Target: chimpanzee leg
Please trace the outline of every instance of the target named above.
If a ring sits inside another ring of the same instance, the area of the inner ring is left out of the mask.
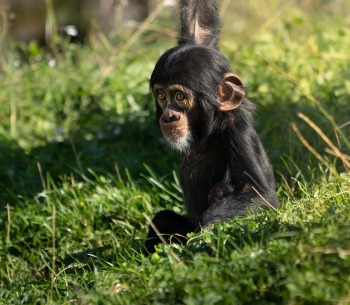
[[[185,243],[187,239],[186,235],[191,232],[194,232],[197,228],[189,219],[172,211],[168,210],[164,210],[156,214],[152,221],[153,224],[157,229],[166,242],[170,242]],[[155,252],[154,246],[163,242],[150,224],[149,226],[149,230],[146,242],[145,243],[145,248],[146,252],[151,253]]]

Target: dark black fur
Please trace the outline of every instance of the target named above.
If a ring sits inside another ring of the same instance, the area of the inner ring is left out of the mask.
[[[187,212],[187,218],[170,211],[163,211],[154,216],[153,223],[161,233],[171,235],[177,233],[184,235],[202,226],[207,226],[219,221],[225,221],[236,215],[241,215],[250,211],[256,211],[267,206],[261,196],[270,204],[276,208],[279,204],[275,191],[275,183],[271,167],[263,147],[253,127],[253,119],[254,105],[245,99],[239,107],[233,110],[225,112],[219,111],[215,102],[218,96],[217,89],[223,78],[224,74],[232,71],[225,57],[216,49],[220,30],[220,21],[215,1],[183,0],[181,4],[181,32],[178,42],[178,46],[167,51],[158,61],[152,74],[150,82],[151,88],[156,83],[163,85],[177,83],[192,89],[195,93],[196,102],[200,113],[195,116],[189,111],[188,115],[194,140],[189,151],[182,153],[180,170],[181,180]],[[154,252],[154,245],[161,242],[154,231],[150,226],[148,238],[145,246],[147,251]],[[162,110],[157,103],[157,119],[162,114]],[[204,35],[199,33],[204,28]]]

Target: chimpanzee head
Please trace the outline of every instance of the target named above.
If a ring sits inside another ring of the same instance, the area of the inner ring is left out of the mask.
[[[156,99],[157,118],[164,136],[172,147],[184,152],[194,143],[202,141],[214,127],[212,122],[218,114],[232,110],[238,107],[243,100],[245,95],[241,80],[231,72],[231,68],[223,55],[215,49],[200,45],[181,45],[168,51],[160,57],[151,76],[150,85]]]

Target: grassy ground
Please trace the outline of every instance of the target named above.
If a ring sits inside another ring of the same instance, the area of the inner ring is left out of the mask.
[[[13,49],[1,53],[0,94],[0,304],[310,304],[350,304],[350,52],[349,1],[249,1],[222,1],[225,25],[221,48],[245,83],[249,98],[258,105],[256,125],[274,167],[282,207],[277,211],[266,211],[260,214],[234,218],[231,222],[217,225],[192,237],[187,246],[160,247],[156,254],[146,258],[138,252],[146,237],[147,219],[163,208],[184,212],[178,180],[177,154],[167,148],[154,121],[154,104],[148,88],[148,78],[159,55],[174,44],[175,27],[168,10],[161,10],[143,31],[123,35],[112,42],[104,38],[88,46],[70,45],[62,41],[50,51],[42,51],[33,44],[19,52]]]

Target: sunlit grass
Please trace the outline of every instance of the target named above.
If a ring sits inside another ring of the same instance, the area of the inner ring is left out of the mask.
[[[147,258],[140,253],[150,219],[159,210],[168,208],[180,213],[184,211],[178,179],[178,158],[162,140],[155,121],[153,100],[149,92],[148,79],[157,58],[165,50],[174,45],[177,25],[169,22],[170,11],[158,8],[143,25],[129,36],[110,41],[101,36],[104,43],[80,46],[58,40],[56,52],[42,50],[33,44],[19,52],[13,49],[1,54],[0,95],[0,231],[0,302],[7,304],[339,304],[349,304],[350,271],[350,177],[349,173],[350,151],[350,86],[350,33],[346,13],[347,1],[313,5],[308,2],[275,1],[221,1],[225,25],[220,47],[244,82],[249,98],[258,105],[255,124],[274,167],[281,207],[278,211],[265,211],[259,214],[239,217],[192,235],[187,246],[159,246],[158,252]]]

